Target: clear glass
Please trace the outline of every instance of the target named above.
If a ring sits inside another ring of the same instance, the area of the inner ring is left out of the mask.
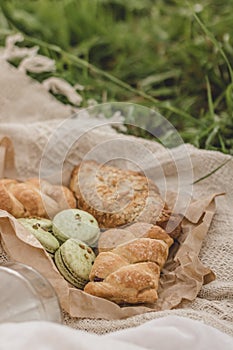
[[[55,291],[47,279],[42,276],[39,272],[28,266],[20,263],[12,263],[14,262],[0,265],[0,322],[18,322],[42,320],[61,323],[62,320],[60,304]]]

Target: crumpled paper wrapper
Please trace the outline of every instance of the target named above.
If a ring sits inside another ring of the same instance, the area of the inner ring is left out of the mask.
[[[215,279],[214,273],[207,267],[202,264],[198,257],[202,243],[206,236],[215,212],[215,197],[220,194],[214,194],[210,196],[191,201],[182,221],[182,227],[183,233],[179,241],[174,244],[170,250],[169,257],[165,265],[160,278],[159,297],[155,304],[147,305],[129,306],[121,307],[114,303],[107,300],[89,295],[78,289],[71,286],[59,273],[52,259],[43,248],[33,235],[29,232],[11,215],[5,211],[0,210],[0,225],[1,239],[5,252],[14,260],[32,266],[45,276],[51,283],[55,289],[59,298],[62,308],[69,313],[72,317],[89,318],[99,318],[111,320],[125,318],[151,311],[171,309],[178,307],[181,302],[185,300],[191,301],[195,299],[203,284],[211,282]],[[11,141],[6,137],[0,141],[0,177],[6,176],[11,177],[15,174],[14,163],[14,153]],[[170,199],[170,203],[172,207],[172,200],[175,196],[171,192]]]

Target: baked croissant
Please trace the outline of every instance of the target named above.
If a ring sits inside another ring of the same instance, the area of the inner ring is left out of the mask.
[[[169,248],[171,241],[166,242],[166,235],[171,239],[165,232],[162,232],[164,240],[156,239],[156,231],[153,231],[152,238],[144,237],[135,239],[123,244],[118,245],[117,247],[110,251],[101,252],[96,258],[89,277],[91,281],[84,287],[84,292],[100,297],[105,298],[118,304],[129,303],[129,304],[148,303],[152,303],[156,301],[158,297],[157,292],[160,274],[162,268],[167,260]]]
[[[76,207],[76,201],[72,192],[64,186],[56,186],[51,184],[44,180],[40,180],[35,178],[36,179],[30,179],[24,182],[20,182],[13,179],[0,179],[0,209],[5,210],[17,218],[35,216],[47,218],[49,216],[54,215],[59,211],[63,209]]]
[[[123,229],[110,229],[105,231],[101,233],[98,243],[98,248],[99,252],[109,251],[121,244],[126,243],[137,238],[149,238],[158,239],[163,241],[167,244],[169,248],[173,244],[173,240],[166,232],[166,231],[159,226],[146,223],[135,223]]]
[[[156,301],[158,297],[157,293],[159,277],[160,273],[158,265],[152,262],[145,262],[124,266],[107,276],[103,282],[90,282],[85,286],[84,291],[87,293],[110,300],[118,304],[129,303],[129,304],[152,303]]]

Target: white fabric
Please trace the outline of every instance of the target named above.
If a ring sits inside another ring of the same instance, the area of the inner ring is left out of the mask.
[[[216,329],[206,325],[201,322],[175,316],[170,316],[150,321],[141,326],[104,335],[94,335],[83,331],[72,329],[67,326],[43,322],[8,323],[0,325],[0,350],[23,350],[33,348],[33,350],[64,350],[75,349],[84,350],[88,349],[101,350],[107,349],[116,350],[138,350],[142,349],[161,350],[179,350],[183,349],[192,350],[204,350],[208,349],[215,350],[233,350],[233,338],[221,332]]]

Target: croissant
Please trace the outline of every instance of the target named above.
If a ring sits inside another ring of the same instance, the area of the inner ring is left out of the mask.
[[[103,232],[100,236],[98,243],[98,248],[99,252],[109,251],[121,244],[126,243],[137,238],[152,238],[161,240],[165,242],[169,247],[173,244],[173,240],[166,232],[166,231],[159,226],[146,223],[135,223],[123,229],[110,229]]]
[[[158,297],[157,293],[159,277],[159,266],[152,262],[145,262],[141,263],[124,266],[116,271],[107,276],[103,282],[90,282],[84,287],[84,292],[100,297],[104,298],[119,304],[127,303],[131,304],[146,303],[152,303],[156,301]]]
[[[24,182],[20,182],[13,179],[0,179],[0,209],[5,210],[17,218],[34,216],[43,217],[48,217],[63,209],[76,207],[76,201],[72,192],[64,186],[58,186],[52,185],[47,181],[34,178],[35,179],[30,179]]]
[[[90,282],[85,286],[84,291],[89,294],[100,297],[105,298],[118,304],[129,303],[129,304],[148,303],[152,303],[156,301],[158,297],[157,291],[159,282],[160,272],[168,257],[169,245],[166,241],[165,232],[164,237],[165,240],[156,239],[156,231],[153,231],[152,238],[144,237],[134,239],[126,243],[119,245],[110,251],[103,251],[97,256],[89,276]],[[160,234],[157,235],[161,238]]]

